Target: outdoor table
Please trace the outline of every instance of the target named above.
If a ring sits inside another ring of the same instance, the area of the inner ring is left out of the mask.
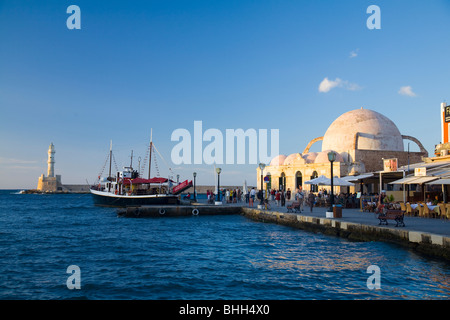
[[[438,213],[438,206],[431,205],[427,205],[430,210],[435,212]],[[410,205],[413,210],[417,208],[418,204],[410,204]],[[419,205],[423,206],[422,204]]]

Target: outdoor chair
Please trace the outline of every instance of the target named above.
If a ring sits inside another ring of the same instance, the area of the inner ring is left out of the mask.
[[[430,218],[432,215],[432,213],[428,207],[429,206],[425,203],[423,203],[423,216],[426,217]]]
[[[413,210],[410,204],[411,203],[406,203],[406,214],[410,216],[414,216],[415,215],[415,211],[417,210]]]
[[[445,217],[448,219],[450,219],[450,204],[446,204],[446,208]]]
[[[407,210],[404,202],[400,202],[399,205],[400,203],[400,208],[401,210],[406,212]]]
[[[424,215],[424,209],[421,203],[419,202],[416,209],[417,209],[418,215],[419,217],[423,217]]]
[[[438,203],[439,213],[438,212],[439,218],[441,218],[442,219],[446,217],[446,204],[444,203]]]

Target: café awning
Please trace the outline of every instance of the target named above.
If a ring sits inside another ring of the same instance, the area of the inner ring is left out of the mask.
[[[363,174],[352,176],[347,176],[340,179],[342,179],[346,181],[356,181],[361,180],[372,177],[375,175],[372,173],[366,173],[368,174]]]
[[[391,184],[421,184],[429,182],[435,180],[439,179],[439,177],[429,176],[410,176],[412,177],[407,177],[388,183]]]
[[[425,184],[429,185],[449,185],[450,183],[450,178],[444,178],[442,179],[435,180],[427,183]]]

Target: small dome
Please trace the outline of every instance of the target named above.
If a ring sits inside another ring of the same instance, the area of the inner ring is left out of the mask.
[[[300,153],[296,153],[289,155],[284,161],[284,165],[290,165],[301,164],[305,164],[305,161]]]
[[[284,155],[279,155],[277,156],[271,160],[270,165],[271,166],[278,166],[283,165],[285,160],[287,157]]]
[[[329,163],[328,154],[328,153],[333,150],[324,150],[326,151],[319,152],[317,156],[314,161],[314,163]],[[344,162],[344,160],[342,156],[338,153],[336,151],[332,151],[335,153],[336,157],[335,163],[336,162]]]
[[[308,152],[310,153],[306,153],[302,155],[302,156],[305,161],[305,163],[314,163],[315,160],[318,154],[317,152]]]

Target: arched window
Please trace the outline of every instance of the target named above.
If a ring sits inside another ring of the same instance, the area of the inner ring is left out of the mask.
[[[296,189],[302,186],[303,183],[302,178],[302,173],[299,171],[297,171],[295,175],[295,187]]]
[[[269,181],[270,182],[266,183],[266,190],[270,190],[272,187],[271,182],[272,184],[271,173],[269,172],[265,175],[268,177]]]
[[[318,192],[318,186],[313,184],[311,184],[310,191],[313,192]],[[315,171],[314,171],[311,177],[311,180],[317,178],[318,178],[318,173]]]
[[[280,177],[279,178],[279,190],[286,190],[286,176],[284,172],[282,172]]]

